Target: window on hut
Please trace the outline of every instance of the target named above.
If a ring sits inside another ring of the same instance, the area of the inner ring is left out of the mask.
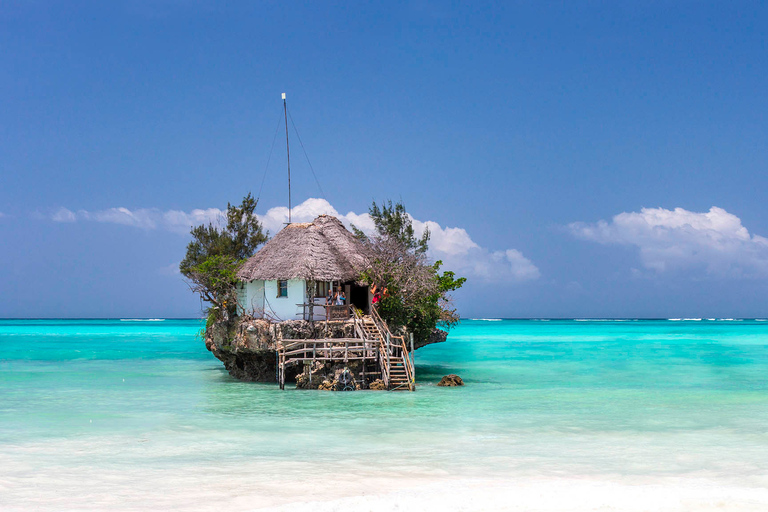
[[[288,297],[288,281],[286,280],[278,280],[277,283],[277,296],[278,298],[283,297]]]

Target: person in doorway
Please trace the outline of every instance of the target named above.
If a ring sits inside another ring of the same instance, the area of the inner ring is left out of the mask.
[[[345,304],[346,298],[345,294],[342,290],[341,287],[339,287],[336,294],[335,299],[335,305],[336,305],[340,306]]]

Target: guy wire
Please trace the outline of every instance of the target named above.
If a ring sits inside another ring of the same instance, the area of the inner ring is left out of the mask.
[[[316,183],[323,198],[327,201],[327,197],[326,197],[314,170],[304,146],[294,121],[289,110],[288,115],[297,137],[299,141],[306,159],[308,163]]]

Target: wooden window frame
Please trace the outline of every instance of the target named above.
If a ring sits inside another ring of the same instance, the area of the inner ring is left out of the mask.
[[[277,280],[277,298],[287,298],[288,296],[288,280]],[[281,283],[285,283],[284,289],[285,291],[285,295],[282,294],[283,288],[283,286],[281,286]]]

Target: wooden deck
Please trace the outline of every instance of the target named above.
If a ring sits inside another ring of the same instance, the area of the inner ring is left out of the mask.
[[[289,340],[283,340],[281,353],[284,359],[284,364],[289,365],[299,363],[318,361],[348,362],[355,360],[375,360],[377,356],[377,346],[374,341],[355,338],[329,338],[325,339]]]
[[[285,371],[287,367],[299,364],[312,364],[316,362],[346,363],[352,361],[362,361],[376,366],[375,374],[380,376],[388,390],[415,390],[415,377],[413,355],[413,340],[409,352],[405,338],[401,336],[393,336],[385,322],[381,318],[375,308],[371,308],[371,315],[364,315],[350,306],[329,306],[335,308],[344,308],[347,322],[351,317],[354,327],[355,338],[295,339],[283,339],[278,342],[278,379],[281,389],[285,389]]]
[[[303,304],[297,304],[297,306],[302,307],[302,318],[306,321],[314,320],[315,321],[349,321],[352,317],[351,307],[347,305],[339,305],[311,304],[305,303]],[[324,314],[321,313],[319,319],[315,312],[316,309],[324,309]]]

